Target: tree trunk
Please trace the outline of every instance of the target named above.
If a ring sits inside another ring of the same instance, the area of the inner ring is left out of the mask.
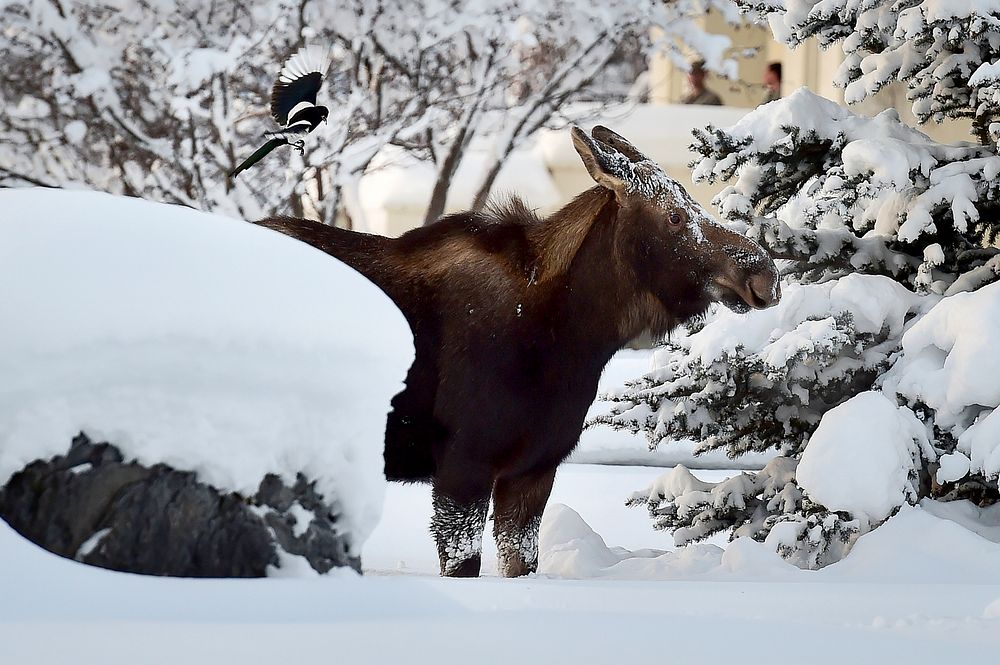
[[[482,210],[488,200],[493,185],[503,165],[504,160],[497,158],[485,175],[479,189],[476,194],[471,208],[476,211]]]
[[[486,93],[492,85],[492,69],[495,53],[491,52],[485,63],[480,77],[481,83],[475,99],[466,111],[460,123],[458,134],[452,141],[439,169],[437,178],[428,207],[425,213],[424,226],[432,224],[443,214],[452,179],[457,170],[466,149],[474,134],[472,129],[474,121],[479,112]]]
[[[428,207],[425,213],[424,226],[432,224],[438,220],[444,211],[451,181],[464,153],[468,125],[466,124],[460,131],[459,136],[452,142],[439,170]]]

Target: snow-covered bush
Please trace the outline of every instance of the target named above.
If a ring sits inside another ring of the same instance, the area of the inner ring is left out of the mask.
[[[354,561],[379,518],[385,484],[381,453],[389,401],[400,389],[413,356],[412,337],[402,314],[378,288],[343,264],[297,241],[251,224],[184,208],[98,193],[34,189],[0,190],[0,283],[0,432],[0,515],[5,513],[4,485],[29,464],[65,455],[81,432],[93,442],[113,443],[126,462],[194,474],[200,483],[243,498],[237,504],[267,523],[272,509],[251,499],[276,479],[292,490],[302,480],[307,501],[281,506],[281,519],[293,522],[295,534],[306,535],[314,518],[330,519]],[[63,502],[89,506],[96,532],[108,528],[115,537],[114,504],[53,489],[38,510]],[[146,511],[140,522],[122,528],[152,528],[161,516]],[[67,477],[99,473],[95,463],[80,463]],[[178,533],[161,548],[182,548],[190,534]],[[46,533],[83,527],[52,523]],[[89,533],[80,533],[69,555],[74,553]],[[138,544],[135,557],[152,546]],[[310,514],[321,502],[325,514]],[[283,555],[276,542],[277,563]]]
[[[766,18],[777,38],[793,46],[814,35],[827,47],[839,42],[846,57],[837,79],[851,102],[866,98],[894,79],[908,85],[918,119],[973,117],[979,141],[943,145],[901,122],[895,110],[866,118],[805,89],[759,108],[729,129],[710,127],[695,133],[695,180],[730,182],[715,200],[723,219],[762,243],[778,260],[786,279],[784,300],[774,309],[742,316],[719,310],[691,334],[666,345],[659,368],[607,397],[612,412],[598,423],[647,433],[651,446],[687,437],[699,439],[702,451],[722,447],[732,456],[772,447],[782,453],[764,471],[712,485],[667,478],[630,499],[649,506],[656,527],[672,529],[679,543],[728,529],[768,543],[799,565],[817,567],[841,558],[857,534],[881,524],[900,505],[930,494],[989,502],[997,500],[996,371],[989,348],[1000,342],[996,313],[1000,299],[1000,250],[995,244],[1000,231],[1000,153],[989,125],[1000,109],[989,82],[1000,58],[1000,2],[883,1],[739,0],[737,4]]]

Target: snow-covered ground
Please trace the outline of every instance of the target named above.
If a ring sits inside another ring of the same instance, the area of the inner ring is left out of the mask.
[[[430,506],[425,487],[390,485],[382,522],[365,548],[367,577],[341,574],[319,578],[273,578],[258,580],[195,580],[152,578],[108,572],[52,556],[31,545],[0,522],[0,662],[136,664],[295,662],[300,659],[357,663],[564,663],[737,661],[754,664],[799,657],[811,663],[906,663],[994,662],[1000,638],[1000,546],[934,514],[943,507],[908,508],[884,527],[862,537],[850,557],[819,572],[800,571],[753,542],[743,541],[723,552],[708,544],[679,555],[636,551],[646,548],[670,549],[669,536],[651,531],[642,510],[624,508],[621,493],[646,483],[663,469],[567,465],[560,470],[542,531],[542,574],[526,579],[451,580],[434,577],[433,547],[426,529]],[[608,551],[582,521],[597,529],[611,545],[626,545],[630,551]],[[487,550],[487,574],[493,570],[492,554]]]
[[[669,534],[653,532],[645,508],[625,508],[625,498],[635,490],[646,486],[663,472],[662,468],[616,465],[568,464],[560,467],[549,504],[562,503],[571,506],[610,543],[631,549],[654,548],[672,548]],[[428,529],[431,512],[430,492],[427,486],[414,484],[390,484],[387,490],[386,508],[381,521],[366,544],[363,554],[366,575],[403,574],[438,575],[438,559]],[[492,526],[488,525],[483,552],[483,575],[496,575],[496,549],[489,534]],[[720,480],[731,475],[734,471],[718,470],[703,470],[698,475],[710,480]]]

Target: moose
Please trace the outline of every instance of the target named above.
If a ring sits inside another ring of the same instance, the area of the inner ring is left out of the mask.
[[[385,473],[389,480],[432,483],[433,514],[431,525],[443,576],[474,577],[480,573],[482,537],[491,496],[500,574],[513,578],[536,571],[539,524],[559,465],[576,446],[605,365],[616,351],[645,331],[661,337],[681,323],[705,313],[710,304],[717,301],[740,313],[768,307],[779,301],[778,273],[770,256],[757,243],[720,225],[675,181],[623,137],[599,125],[590,134],[573,126],[572,141],[596,185],[544,220],[516,197],[480,210],[453,214],[394,239],[336,228],[300,218],[270,217],[256,223],[303,241],[350,265],[380,287],[402,311],[414,335],[415,359],[387,418],[384,451]]]

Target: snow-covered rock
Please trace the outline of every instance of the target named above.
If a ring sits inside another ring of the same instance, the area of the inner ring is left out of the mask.
[[[189,209],[94,193],[34,189],[0,192],[0,285],[0,440],[0,488],[29,463],[66,454],[73,439],[83,431],[91,440],[111,442],[126,459],[148,468],[162,463],[220,491],[251,497],[271,475],[291,488],[304,477],[329,506],[355,557],[379,517],[384,488],[381,455],[386,413],[412,359],[412,338],[402,315],[379,289],[339,261],[287,237],[240,221],[198,213]]]
[[[923,425],[907,407],[899,407],[879,392],[869,391],[860,394],[826,413],[810,440],[797,467],[796,476],[799,484],[813,500],[834,511],[844,511],[873,523],[881,522],[897,507],[908,501],[916,501],[916,493],[911,481],[920,457],[933,460],[935,456]]]

